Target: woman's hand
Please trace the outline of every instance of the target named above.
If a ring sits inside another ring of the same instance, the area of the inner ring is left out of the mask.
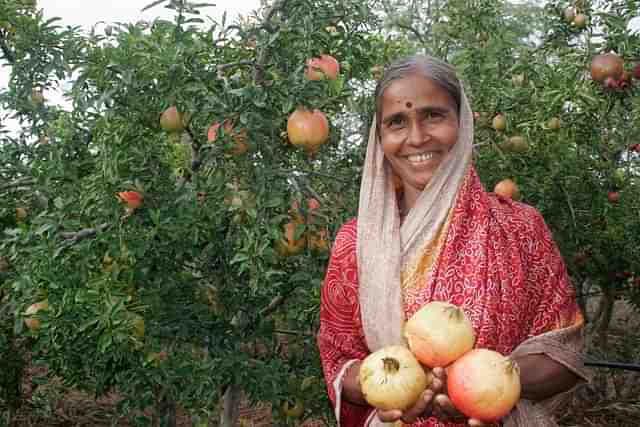
[[[486,423],[474,418],[469,418],[469,419],[456,408],[448,396],[446,388],[447,381],[445,369],[437,367],[432,370],[432,375],[442,384],[441,391],[436,394],[433,400],[433,410],[434,416],[438,417],[441,421],[450,422],[462,423],[466,422],[469,427],[489,427],[496,424]]]
[[[421,395],[417,402],[411,407],[404,411],[398,410],[377,410],[377,415],[380,420],[384,422],[390,422],[401,421],[406,424],[412,424],[419,418],[428,418],[433,416],[444,422],[466,423],[470,427],[492,427],[496,425],[492,423],[486,423],[477,419],[468,418],[455,407],[449,398],[446,389],[446,372],[444,368],[434,368],[431,372],[433,376],[432,383]]]
[[[384,410],[378,409],[377,414],[379,419],[384,422],[390,422],[401,421],[406,424],[412,424],[419,418],[427,418],[433,416],[434,398],[443,390],[444,384],[440,378],[434,375],[432,382],[428,388],[422,393],[420,397],[414,405],[404,411],[400,410]]]

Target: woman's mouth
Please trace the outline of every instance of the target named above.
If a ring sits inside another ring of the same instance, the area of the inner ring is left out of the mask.
[[[430,160],[434,157],[434,153],[422,153],[420,154],[415,154],[407,156],[406,157],[409,163],[418,165],[422,163],[428,162]]]

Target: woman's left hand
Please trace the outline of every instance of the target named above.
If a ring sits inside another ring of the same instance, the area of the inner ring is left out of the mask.
[[[432,369],[432,375],[444,384],[444,385],[441,391],[434,397],[433,410],[434,414],[442,421],[448,422],[465,423],[471,427],[490,427],[496,425],[492,423],[486,423],[477,419],[472,418],[468,418],[457,409],[452,402],[449,397],[446,390],[447,379],[446,378],[446,370],[443,368],[437,367]]]

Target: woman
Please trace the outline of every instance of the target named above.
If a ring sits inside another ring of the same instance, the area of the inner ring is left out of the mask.
[[[452,67],[432,57],[414,56],[390,65],[376,88],[376,116],[370,133],[361,188],[358,218],[344,225],[336,237],[322,292],[318,343],[329,393],[340,427],[403,425],[424,427],[483,426],[479,420],[465,419],[446,396],[444,368],[434,368],[435,381],[412,408],[405,410],[379,411],[367,405],[357,380],[360,363],[368,354],[384,346],[402,343],[402,323],[426,303],[436,300],[447,301],[462,307],[472,321],[477,337],[476,346],[510,354],[521,367],[522,399],[502,423],[506,426],[556,426],[547,412],[581,380],[587,380],[581,357],[583,323],[561,256],[541,215],[534,208],[485,192],[472,165],[473,117],[462,87]],[[394,188],[394,174],[403,184],[398,193]]]

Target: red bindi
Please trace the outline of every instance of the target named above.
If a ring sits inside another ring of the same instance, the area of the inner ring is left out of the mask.
[[[411,108],[412,107],[412,103],[410,102],[406,102],[406,104],[405,104],[407,108]]]

